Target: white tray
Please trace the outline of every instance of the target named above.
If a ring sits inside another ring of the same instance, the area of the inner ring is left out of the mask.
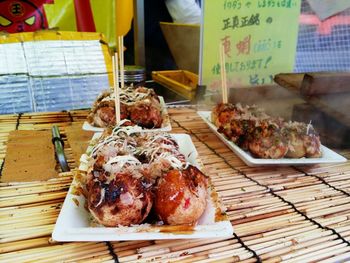
[[[132,240],[176,239],[209,238],[230,237],[233,233],[233,228],[230,221],[220,221],[215,219],[215,212],[219,205],[219,203],[211,198],[212,195],[209,192],[210,199],[205,211],[199,220],[198,224],[187,233],[172,231],[163,231],[161,226],[153,226],[148,224],[144,224],[128,227],[90,227],[90,213],[84,208],[85,202],[85,198],[81,196],[72,195],[73,186],[78,182],[73,180],[64,202],[52,234],[53,239],[57,241],[109,241]],[[198,154],[189,135],[183,134],[172,134],[173,138],[179,143],[180,150],[193,165],[200,166],[196,160]],[[73,201],[73,197],[79,202],[79,206]]]
[[[160,102],[162,115],[163,121],[161,128],[152,129],[142,128],[142,132],[168,132],[172,129],[170,120],[165,103],[164,99],[162,96],[158,96]],[[82,129],[84,130],[98,132],[103,132],[104,130],[104,128],[92,126],[89,122],[85,121],[83,124]],[[139,126],[134,126],[139,128],[141,127]]]
[[[256,166],[276,166],[274,165],[283,166],[288,166],[292,165],[297,166],[318,164],[327,163],[337,163],[346,162],[347,159],[335,152],[321,144],[322,158],[292,158],[270,159],[265,159],[255,158],[247,151],[243,150],[231,141],[228,140],[223,134],[218,132],[216,127],[211,121],[211,111],[199,111],[198,114],[208,125],[213,132],[236,154],[249,166],[255,167]]]

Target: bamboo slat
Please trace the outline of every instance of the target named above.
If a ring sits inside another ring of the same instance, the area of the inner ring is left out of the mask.
[[[309,167],[248,167],[215,136],[192,108],[171,108],[169,112],[174,132],[190,134],[206,171],[221,199],[237,236],[221,239],[167,240],[110,242],[111,252],[106,243],[56,243],[50,239],[51,232],[72,178],[72,173],[67,173],[56,179],[45,182],[17,183],[0,183],[0,262],[26,261],[45,262],[55,261],[76,262],[113,262],[112,252],[119,257],[119,262],[257,262],[257,257],[266,262],[309,262],[314,261],[335,262],[350,259],[350,208],[349,204],[350,182],[350,163],[320,165]],[[83,110],[74,111],[0,116],[0,165],[5,157],[7,136],[10,131],[17,129],[51,129],[52,124],[58,124],[65,143],[65,150],[71,169],[75,166],[75,160],[65,134],[65,128],[73,123],[85,121],[88,111]]]

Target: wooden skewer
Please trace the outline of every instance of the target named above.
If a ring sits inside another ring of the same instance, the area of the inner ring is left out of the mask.
[[[5,216],[12,213],[22,213],[22,211],[30,211],[27,213],[30,213],[44,209],[46,205],[54,208],[60,209],[62,203],[62,199],[56,199],[47,201],[31,203],[28,204],[11,206],[0,208],[0,216],[5,215]]]
[[[231,240],[227,240],[219,242],[204,242],[199,241],[196,243],[191,244],[190,246],[184,242],[184,244],[172,247],[170,247],[171,251],[180,251],[188,249],[200,249],[203,251],[209,252],[209,253],[213,250],[215,251],[220,248],[224,247],[228,247],[232,249],[241,247],[241,243],[240,245],[237,240],[233,239],[229,239]]]
[[[255,263],[256,261],[257,260],[253,257],[250,257],[250,258],[243,260],[240,261],[240,263]],[[230,258],[226,261],[219,261],[222,263],[229,263],[233,261],[230,261]]]
[[[222,96],[222,102],[224,103],[228,103],[227,86],[226,74],[225,65],[225,57],[223,45],[220,42],[219,49],[220,58],[221,72],[221,78]]]
[[[59,184],[67,183],[71,183],[72,179],[70,176],[66,176],[64,177],[59,177],[47,180],[48,181],[44,181],[30,182],[31,183],[25,182],[18,182],[0,183],[0,186],[3,191],[8,190],[26,188],[41,186],[45,186]]]
[[[4,236],[0,238],[0,243],[3,243],[16,241],[23,240],[27,239],[40,237],[50,235],[52,232],[54,227],[54,223],[53,225],[46,225],[39,227],[34,227],[31,229],[25,230],[25,232],[22,231],[24,231],[22,228],[21,232],[24,232],[18,235]]]
[[[318,262],[320,263],[327,263],[340,262],[344,262],[350,258],[350,252],[348,252],[335,256],[331,257],[321,261]]]
[[[83,255],[79,257],[75,256],[74,259],[65,259],[65,262],[76,263],[87,263],[85,262],[92,263],[102,263],[100,262],[109,263],[115,263],[115,261],[108,251],[103,251],[96,253],[96,252],[92,255],[87,255],[89,256]],[[40,260],[38,263],[42,263]],[[47,261],[48,263],[51,261]]]
[[[27,251],[19,252],[13,252],[0,256],[0,259],[9,260],[16,258],[16,259],[21,262],[30,260],[35,263],[37,259],[46,258],[54,258],[58,259],[73,258],[77,256],[85,255],[85,257],[93,257],[96,251],[108,251],[106,245],[102,243],[70,243],[57,246],[50,246],[39,248],[32,249]]]
[[[108,251],[107,248],[103,247],[98,247],[94,248],[88,248],[88,250],[89,254],[87,254],[85,250],[82,249],[77,251],[73,251],[69,253],[59,254],[58,254],[54,257],[63,262],[73,262],[75,263],[79,261],[77,260],[81,260],[81,262],[91,262],[90,259],[95,259],[95,257],[99,257],[99,256],[103,255],[104,257],[109,256],[108,259],[111,260],[111,255],[108,255]],[[51,262],[49,261],[48,261],[46,256],[44,255],[41,260],[37,260],[34,262],[40,262],[38,263],[47,262]],[[96,262],[106,262],[100,260]],[[51,257],[51,261],[52,263],[52,259]]]
[[[148,245],[148,241],[151,245],[152,243],[153,245],[154,241],[149,241],[147,240],[143,241],[112,241],[110,242],[114,250],[115,249],[125,250],[130,247],[134,247],[134,245],[139,244],[143,245],[141,244],[147,243]]]
[[[204,254],[202,255],[208,254],[210,255],[224,253],[228,251],[236,250],[237,249],[241,249],[242,247],[242,245],[238,243],[238,241],[235,242],[237,243],[233,243],[234,240],[232,240],[231,244],[222,246],[208,250],[207,250],[197,253],[197,255],[199,255]]]
[[[101,249],[94,249],[88,251],[94,254],[87,255],[81,252],[78,254],[68,254],[69,258],[61,256],[55,257],[56,261],[60,260],[65,262],[66,263],[87,263],[85,262],[92,263],[102,263],[100,262],[109,263],[115,263],[115,262],[109,252]],[[36,263],[50,263],[52,262],[52,258],[47,258],[45,255],[44,257],[39,259],[35,260]]]
[[[4,197],[19,196],[19,195],[32,194],[41,193],[59,191],[64,190],[68,190],[70,184],[67,183],[67,184],[47,186],[43,185],[42,187],[36,187],[23,189],[16,191],[4,191],[0,194],[0,198]]]
[[[332,231],[323,231],[319,229],[317,229],[312,231],[304,233],[301,232],[301,233],[280,238],[268,241],[259,240],[259,243],[254,244],[256,245],[251,246],[252,249],[260,253],[266,253],[275,250],[273,247],[280,244],[285,244],[290,242],[293,244],[305,242],[312,240],[323,240],[324,237],[327,240],[332,240],[336,238],[337,237],[330,232]]]
[[[247,245],[257,247],[261,244],[276,240],[279,240],[286,237],[297,236],[301,234],[305,234],[306,235],[315,231],[317,231],[321,232],[323,230],[320,230],[317,226],[309,224],[310,225],[297,225],[290,227],[285,227],[277,230],[251,236],[242,238],[246,243]],[[272,235],[267,235],[270,234]]]
[[[121,88],[123,89],[125,85],[124,80],[124,52],[123,48],[124,48],[123,36],[118,36],[118,46],[119,52],[120,70],[121,84]]]
[[[60,192],[48,193],[44,195],[38,194],[32,194],[24,196],[15,197],[7,198],[1,198],[0,201],[0,207],[8,207],[18,205],[30,204],[33,203],[59,199],[61,198],[65,198],[66,196],[66,191],[62,191],[64,192]]]
[[[24,222],[18,223],[18,221],[13,223],[14,224],[1,225],[0,228],[1,232],[0,236],[1,238],[8,237],[12,237],[16,236],[20,237],[27,231],[29,231],[29,228],[42,227],[51,224],[55,224],[58,215],[54,215],[50,217],[46,217],[38,218],[35,220],[31,221],[27,220]],[[16,233],[16,231],[21,231],[21,233]]]
[[[186,263],[201,262],[201,260],[205,260],[207,259],[207,255],[203,256],[185,255],[187,256],[180,256],[182,257],[174,260],[172,260],[168,259],[167,262],[177,262]],[[157,263],[162,263],[165,261],[161,259],[162,260],[157,260],[153,262]]]
[[[119,246],[112,245],[113,249],[116,253],[120,253],[122,251],[130,250],[134,250],[140,248],[148,247],[152,247],[153,243],[152,241],[139,241],[137,242],[132,243],[128,243],[130,245],[125,246],[117,247]],[[124,242],[126,243],[128,242]]]
[[[142,247],[137,250],[138,253],[143,253],[149,251],[156,250],[160,248],[169,247],[172,249],[170,250],[174,250],[174,247],[179,246],[184,244],[184,240],[167,240],[162,242],[162,240],[156,240],[154,245],[146,247]],[[195,246],[211,243],[218,242],[229,239],[227,238],[220,238],[220,239],[200,240],[192,239],[188,240],[187,239],[185,243],[190,247],[190,246],[197,245]]]
[[[33,214],[25,215],[24,214],[19,217],[2,217],[0,220],[0,228],[4,227],[8,229],[15,227],[21,227],[19,226],[23,224],[27,224],[30,226],[34,224],[38,225],[37,224],[37,221],[45,220],[50,219],[57,219],[58,213],[59,215],[59,210],[55,210],[53,211],[49,211],[47,212],[45,211],[41,213],[37,213]]]
[[[36,224],[35,220],[36,221],[51,218],[57,219],[58,213],[59,215],[59,210],[54,210],[56,211],[51,211],[27,215],[23,215],[20,217],[4,217],[0,218],[0,229],[3,225],[7,228],[18,227],[17,223],[18,224],[23,224],[27,222],[27,224],[31,222],[32,222]]]
[[[329,254],[331,255],[337,251],[339,249],[346,247],[347,251],[348,249],[347,244],[343,243],[342,244],[340,240],[334,240],[336,241],[329,242],[325,242],[320,245],[310,247],[302,249],[298,254],[298,251],[290,253],[286,255],[282,255],[282,261],[285,262],[312,262],[310,261],[317,262],[319,258],[320,259],[325,257],[325,255]]]
[[[117,126],[120,122],[120,102],[119,79],[118,70],[119,72],[118,59],[118,53],[115,53],[115,55],[112,59],[113,61],[113,65],[112,63],[113,69],[114,83],[113,83],[115,102],[115,110],[116,120],[116,124]]]
[[[249,252],[244,248],[240,248],[227,251],[220,253],[207,254],[204,250],[211,250],[211,247],[214,248],[216,247],[213,243],[212,245],[205,247],[191,248],[174,252],[168,254],[162,255],[163,262],[164,261],[168,259],[180,257],[185,254],[195,254],[195,256],[200,255],[198,256],[204,255],[209,258],[212,258],[208,260],[198,261],[201,262],[212,262],[213,258],[218,259],[219,259],[232,256],[236,258],[238,262],[240,258],[241,259],[246,259],[251,257],[252,256],[250,252]],[[148,258],[147,261],[152,261],[152,258]],[[197,263],[197,260],[192,261]],[[221,262],[221,260],[218,261]]]
[[[250,258],[252,256],[251,252],[249,252],[245,249],[244,248],[240,248],[240,249],[230,251],[226,251],[221,253],[214,253],[209,255],[209,258],[218,258],[216,259],[222,258],[226,258],[231,257],[239,259],[236,261],[238,261]],[[221,260],[220,261],[221,263]]]
[[[285,248],[289,249],[293,246],[293,250],[302,249],[310,246],[315,245],[334,240],[337,237],[334,235],[330,235],[323,237],[321,237],[317,234],[313,236],[305,236],[301,238],[295,237],[291,238],[288,240],[280,239],[282,240],[275,241],[275,243],[271,243],[265,244],[265,247],[261,247],[259,248],[253,247],[254,250],[259,254],[265,254],[263,258],[264,259],[281,254],[283,254],[283,249]]]
[[[171,252],[169,248],[161,248],[156,251],[149,251],[142,254],[142,258],[144,259],[148,257],[160,257]],[[118,257],[123,258],[123,261],[127,262],[130,261],[135,261],[139,260],[139,255],[132,251],[123,251],[119,253],[118,252]]]
[[[49,245],[49,238],[47,237],[43,237],[41,238],[40,238],[25,240],[14,242],[7,243],[3,244],[0,244],[0,254],[22,250],[30,249],[32,248],[45,246]]]

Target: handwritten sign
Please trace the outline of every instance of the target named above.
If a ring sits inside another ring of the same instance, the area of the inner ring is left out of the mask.
[[[206,85],[211,90],[216,90],[221,89],[219,47],[220,43],[224,46],[225,58],[225,66],[228,87],[236,87],[260,85],[264,85],[273,83],[273,76],[278,73],[285,72],[292,72],[295,58],[297,34],[298,30],[298,19],[300,11],[300,0],[205,0],[203,3],[203,22],[201,32],[201,66],[200,70],[201,84]]]

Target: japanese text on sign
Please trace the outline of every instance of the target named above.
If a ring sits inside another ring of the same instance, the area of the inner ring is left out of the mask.
[[[201,77],[201,84],[206,85],[212,89],[216,89],[220,88],[220,75],[221,69],[219,55],[219,44],[223,45],[226,63],[225,68],[228,83],[232,86],[243,86],[272,84],[274,75],[281,72],[292,72],[294,64],[298,26],[298,17],[300,10],[300,0],[219,0],[205,0],[203,4],[203,12],[204,20],[202,30],[202,54]]]

